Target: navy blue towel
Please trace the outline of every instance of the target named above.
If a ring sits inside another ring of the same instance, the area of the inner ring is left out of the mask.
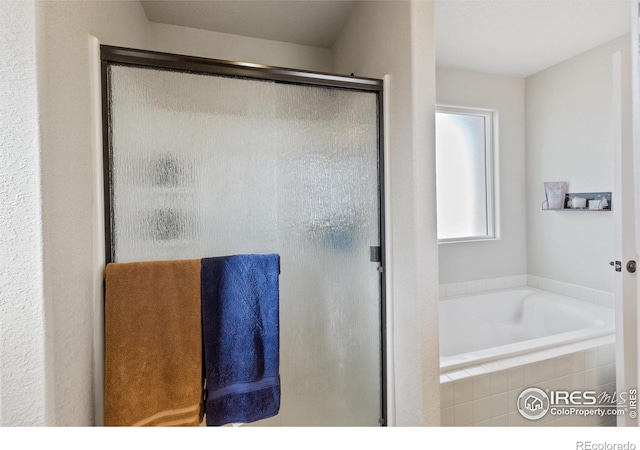
[[[278,414],[280,403],[279,355],[279,256],[275,254],[262,255],[252,254],[209,258],[202,258],[201,283],[204,347],[206,372],[207,398],[205,409],[207,426],[216,426],[232,423],[249,423]]]

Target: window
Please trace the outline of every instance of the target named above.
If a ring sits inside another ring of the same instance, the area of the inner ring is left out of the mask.
[[[493,155],[494,115],[493,111],[438,106],[436,110],[436,153],[438,242],[455,242],[496,238],[494,198]]]

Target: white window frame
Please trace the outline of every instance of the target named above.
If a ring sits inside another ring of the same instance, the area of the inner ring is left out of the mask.
[[[496,110],[469,107],[465,107],[442,105],[436,105],[436,113],[443,113],[476,116],[482,116],[485,120],[485,175],[486,191],[487,235],[475,236],[466,236],[451,238],[438,238],[438,244],[458,243],[465,242],[499,240],[499,228],[498,224],[499,210],[497,198],[498,186],[497,148],[498,124],[498,111]]]

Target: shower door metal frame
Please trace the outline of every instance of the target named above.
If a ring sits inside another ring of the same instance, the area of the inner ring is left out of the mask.
[[[378,142],[378,173],[379,233],[380,251],[371,254],[378,253],[380,296],[380,356],[381,360],[380,383],[381,390],[379,423],[383,426],[387,426],[387,408],[386,291],[386,278],[385,274],[386,260],[385,229],[384,161],[383,80],[377,79],[315,72],[242,62],[236,62],[104,45],[100,45],[102,100],[102,120],[105,224],[105,248],[106,264],[113,262],[112,230],[111,215],[112,183],[111,139],[109,66],[113,65],[148,68],[181,72],[260,80],[291,84],[342,89],[375,93],[377,98]]]

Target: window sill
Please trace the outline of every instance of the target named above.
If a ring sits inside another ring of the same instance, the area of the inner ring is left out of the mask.
[[[442,239],[438,239],[437,244],[446,244],[467,243],[478,242],[497,241],[501,239],[499,237],[491,236],[485,237],[474,237],[460,238]]]

